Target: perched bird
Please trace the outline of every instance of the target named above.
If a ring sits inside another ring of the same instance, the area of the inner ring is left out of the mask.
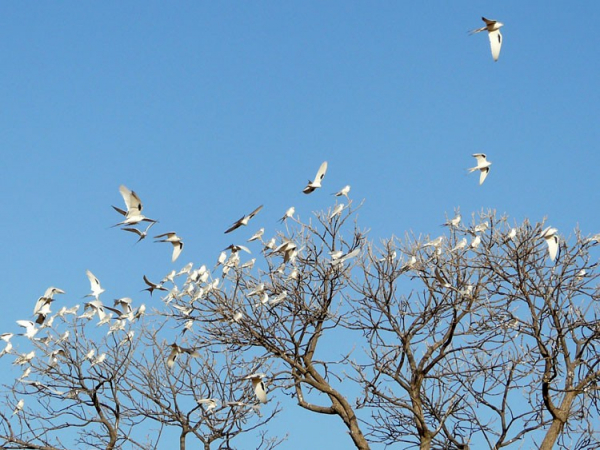
[[[20,399],[17,404],[14,410],[12,415],[14,415],[21,411],[23,409],[24,405],[24,399]]]
[[[265,385],[262,379],[266,377],[266,375],[262,373],[254,373],[243,378],[251,380],[254,391],[256,396],[260,403],[267,403],[267,397]]]
[[[141,200],[135,192],[130,190],[125,185],[120,185],[119,190],[124,200],[127,210],[127,211],[121,209],[114,206],[112,206],[116,211],[125,216],[125,220],[113,226],[124,225],[134,225],[142,221],[153,222],[157,221],[149,218],[148,218],[141,214],[143,207]]]
[[[147,234],[149,230],[156,222],[150,222],[146,229],[142,232],[136,228],[130,227],[124,227],[123,230],[131,232],[137,234],[139,237],[137,242],[136,240],[136,244],[147,237]]]
[[[451,253],[465,248],[467,244],[467,240],[464,236],[457,244],[455,247],[450,250]]]
[[[335,216],[340,215],[344,208],[344,204],[343,203],[339,203],[341,204],[336,205],[329,217],[330,220],[334,218]]]
[[[504,241],[504,243],[506,243],[510,240],[514,240],[517,234],[517,232],[516,228],[512,228],[506,237]]]
[[[23,365],[31,361],[35,356],[35,351],[32,350],[32,351],[26,354],[22,354],[20,355],[16,358],[15,359],[13,363],[15,365]]]
[[[326,173],[327,169],[327,163],[326,161],[321,164],[315,177],[313,181],[309,181],[307,185],[303,190],[303,193],[308,194],[312,193],[316,189],[321,187],[321,183]]]
[[[454,228],[458,227],[461,221],[461,216],[460,214],[456,214],[453,218],[441,225],[442,226],[454,227]]]
[[[175,262],[181,253],[183,248],[184,244],[181,238],[177,236],[175,232],[170,232],[161,234],[154,237],[155,239],[162,238],[166,238],[154,241],[157,242],[167,242],[173,244],[172,262]]]
[[[202,405],[206,405],[206,411],[210,411],[216,408],[217,406],[217,402],[215,399],[209,398],[201,398],[203,399],[198,399],[196,400],[198,404]]]
[[[200,357],[199,353],[194,349],[181,347],[174,343],[169,346],[171,346],[171,352],[167,359],[167,365],[169,369],[172,369],[176,359],[181,353],[186,353],[193,357]]]
[[[253,236],[246,241],[249,242],[253,242],[251,241],[262,239],[262,237],[264,234],[265,229],[264,228],[260,228],[256,233],[252,235]]]
[[[336,193],[332,194],[338,197],[341,196],[345,196],[349,201],[349,198],[348,193],[349,193],[351,188],[350,185],[346,185],[346,186]]]
[[[481,28],[475,29],[470,32],[471,35],[477,33],[484,31],[488,31],[488,35],[490,42],[491,47],[491,51],[494,61],[498,60],[502,43],[502,35],[500,29],[504,24],[498,21],[486,19],[484,16],[482,19],[485,22],[486,26]]]
[[[431,240],[422,246],[424,247],[433,246],[431,247],[439,248],[441,245],[444,239],[444,236],[440,236],[433,240]]]
[[[471,242],[470,245],[471,248],[475,249],[480,245],[481,241],[481,237],[480,235],[476,235]]]
[[[481,153],[478,153],[471,155],[476,158],[477,162],[477,166],[468,169],[469,173],[479,170],[480,172],[480,180],[479,184],[482,185],[486,178],[489,172],[492,163],[486,160],[486,154]]]
[[[224,233],[226,234],[233,231],[242,226],[246,226],[248,224],[249,220],[253,218],[263,207],[263,205],[261,205],[258,207],[253,211],[249,214],[243,216],[235,222],[233,223],[231,227],[227,229]]]
[[[97,300],[99,300],[99,295],[105,291],[101,286],[99,281],[90,270],[86,270],[86,274],[90,282],[91,288],[91,294],[88,294],[84,297],[88,297],[93,296]]]
[[[541,238],[545,239],[546,243],[547,243],[548,247],[549,258],[553,261],[555,260],[558,250],[559,246],[559,238],[557,234],[558,230],[552,227],[548,227],[542,231],[540,235]]]
[[[280,220],[280,222],[284,222],[285,221],[289,218],[293,218],[293,216],[295,212],[295,207],[292,206],[287,210],[285,214]]]

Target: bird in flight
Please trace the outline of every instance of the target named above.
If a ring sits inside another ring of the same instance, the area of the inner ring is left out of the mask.
[[[91,288],[91,294],[87,294],[85,297],[93,296],[97,300],[99,300],[99,295],[105,291],[101,286],[99,281],[91,271],[87,270],[86,269],[86,274],[90,282]]]
[[[168,242],[173,245],[172,262],[175,262],[178,258],[182,251],[184,244],[181,238],[177,236],[175,232],[170,232],[162,234],[153,237],[158,240],[154,242]],[[159,239],[159,238],[166,238],[164,239]]]
[[[193,357],[200,357],[199,353],[194,349],[190,348],[186,348],[178,346],[175,342],[169,346],[171,346],[171,352],[167,359],[167,365],[170,370],[173,367],[176,359],[181,353],[186,353]]]
[[[124,231],[128,231],[137,234],[139,237],[137,242],[136,240],[136,244],[147,237],[147,234],[149,230],[156,222],[150,222],[149,226],[144,230],[146,231],[141,231],[136,228],[130,227],[124,227],[123,229]]]
[[[125,185],[120,185],[119,190],[124,200],[127,210],[127,211],[114,206],[112,206],[116,211],[125,216],[125,220],[113,226],[124,225],[135,225],[142,221],[153,222],[157,221],[149,218],[148,218],[141,214],[143,207],[141,200],[135,192],[130,190]]]
[[[267,397],[265,385],[263,379],[266,375],[262,373],[254,373],[243,378],[251,380],[254,391],[256,396],[260,403],[267,403]]]
[[[243,216],[231,225],[224,233],[226,234],[233,231],[242,226],[246,226],[248,224],[249,220],[253,218],[263,207],[263,205],[258,206],[255,210],[248,214]]]
[[[293,216],[295,212],[295,207],[292,206],[287,210],[285,214],[280,220],[280,222],[284,222],[285,221],[289,218],[293,218]]]
[[[469,173],[479,170],[480,172],[480,179],[479,184],[482,185],[486,178],[489,172],[492,163],[486,159],[486,155],[482,153],[478,153],[471,155],[476,158],[477,162],[477,166],[468,169]]]
[[[475,29],[470,32],[471,35],[480,32],[484,31],[488,31],[488,35],[490,42],[492,55],[495,62],[498,60],[502,43],[502,34],[500,33],[500,29],[504,24],[498,21],[486,19],[484,16],[482,19],[485,22],[486,26],[481,28]]]
[[[307,185],[303,190],[303,193],[308,194],[312,193],[316,189],[321,187],[321,183],[326,173],[328,164],[326,160],[321,165],[313,181],[309,181]]]

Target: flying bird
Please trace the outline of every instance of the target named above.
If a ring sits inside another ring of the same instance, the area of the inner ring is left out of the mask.
[[[172,369],[176,359],[181,353],[186,353],[193,357],[200,357],[199,353],[194,349],[190,348],[186,348],[178,346],[175,342],[169,346],[171,346],[171,352],[167,359],[167,365],[169,369]]]
[[[243,378],[251,380],[254,391],[256,396],[260,403],[267,403],[267,397],[265,385],[263,379],[266,375],[262,373],[254,373]]]
[[[309,181],[307,185],[303,190],[303,193],[308,194],[312,193],[316,189],[321,187],[321,183],[326,173],[328,164],[326,161],[321,164],[315,177],[313,181]]]
[[[482,153],[478,153],[471,155],[476,158],[477,162],[477,166],[468,169],[469,173],[479,170],[480,172],[480,180],[479,184],[482,185],[486,178],[489,172],[492,163],[486,159],[486,155]]]
[[[150,292],[150,295],[152,295],[153,291],[156,290],[164,291],[168,291],[168,289],[164,287],[163,286],[162,284],[158,284],[151,282],[144,274],[143,277],[144,281],[149,287],[145,289],[142,290],[146,290]]]
[[[127,210],[127,211],[114,206],[112,206],[116,211],[125,216],[125,220],[113,226],[124,225],[134,225],[142,221],[153,222],[157,221],[149,218],[148,218],[141,214],[143,207],[141,200],[135,192],[130,190],[125,185],[120,185],[119,190],[124,200]]]
[[[500,29],[504,24],[498,21],[486,19],[484,16],[482,19],[486,24],[486,26],[481,28],[475,29],[470,32],[471,35],[477,33],[484,31],[488,31],[488,35],[490,42],[492,55],[495,62],[498,60],[502,43],[502,35]]]
[[[17,320],[16,323],[21,327],[25,328],[25,332],[23,335],[30,339],[32,339],[39,330],[32,321],[22,320]]]
[[[90,282],[91,288],[91,294],[88,294],[84,297],[88,297],[93,296],[97,300],[99,300],[99,295],[105,291],[101,286],[99,281],[90,270],[86,270],[86,274]]]
[[[155,239],[162,238],[166,238],[164,239],[157,240],[154,242],[168,242],[173,245],[172,262],[175,262],[181,254],[184,244],[181,238],[177,236],[175,232],[170,232],[161,234],[154,237]]]
[[[549,257],[553,262],[555,259],[558,251],[559,245],[559,238],[557,234],[558,230],[556,228],[548,227],[542,231],[540,235],[541,238],[545,239],[548,246],[548,251]]]
[[[336,193],[332,194],[333,195],[337,196],[335,197],[344,196],[349,200],[348,193],[349,193],[351,188],[350,185],[345,185],[341,190]]]
[[[201,398],[203,399],[198,399],[196,400],[198,404],[202,405],[206,405],[206,408],[205,408],[207,412],[212,410],[216,408],[217,406],[217,400],[210,398]]]
[[[263,205],[261,205],[258,207],[253,211],[247,215],[242,216],[242,217],[232,224],[230,228],[227,229],[224,233],[226,234],[233,231],[242,226],[246,226],[248,224],[249,220],[253,218],[263,207]]]
[[[139,237],[137,242],[136,240],[136,244],[147,237],[147,234],[149,230],[156,222],[150,222],[150,223],[144,231],[141,231],[136,228],[130,227],[124,227],[123,230],[131,232],[137,234]]]

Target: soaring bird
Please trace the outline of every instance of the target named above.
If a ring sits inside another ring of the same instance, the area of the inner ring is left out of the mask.
[[[124,227],[123,229],[124,231],[128,231],[137,234],[139,237],[137,242],[136,240],[136,244],[147,237],[147,234],[149,230],[156,222],[150,222],[146,229],[143,231],[138,230],[137,228],[129,227]]]
[[[174,232],[170,232],[161,234],[154,237],[155,239],[162,238],[166,238],[164,239],[157,240],[154,242],[168,242],[173,245],[172,262],[175,262],[181,253],[183,248],[184,244],[181,238]]]
[[[168,291],[168,289],[164,287],[163,287],[162,283],[157,284],[152,282],[144,275],[143,274],[143,278],[144,282],[150,287],[142,290],[146,290],[150,292],[150,295],[152,295],[153,291],[156,290],[164,291]]]
[[[478,153],[471,155],[476,158],[477,162],[477,166],[468,169],[469,173],[479,170],[480,172],[480,180],[479,184],[482,185],[486,178],[489,172],[492,163],[486,159],[486,155],[482,153]]]
[[[190,348],[186,348],[178,346],[175,342],[169,346],[171,346],[171,352],[167,359],[167,365],[169,369],[172,369],[176,359],[181,353],[186,353],[193,357],[200,357],[199,353],[194,349]]]
[[[486,24],[486,26],[481,28],[472,30],[469,34],[474,34],[483,31],[488,31],[488,35],[490,42],[492,55],[495,62],[498,60],[501,47],[502,43],[502,34],[500,33],[500,29],[504,24],[498,21],[486,19],[484,16],[482,19]]]
[[[32,339],[39,330],[32,321],[22,320],[17,320],[16,323],[20,326],[26,329],[24,334],[27,338]]]
[[[135,192],[130,190],[125,185],[120,185],[119,190],[124,200],[127,210],[127,211],[114,206],[113,207],[116,211],[125,216],[125,220],[113,226],[124,225],[135,225],[142,221],[153,222],[157,221],[149,218],[148,218],[141,214],[143,207],[141,200]]]
[[[266,375],[262,373],[253,373],[243,378],[251,380],[254,391],[256,396],[260,403],[267,403],[267,395],[265,385],[262,379],[266,377]]]
[[[263,205],[258,206],[255,210],[248,214],[243,216],[231,225],[224,233],[226,234],[233,231],[242,226],[246,226],[248,224],[249,220],[253,218],[263,207]]]
[[[327,169],[327,160],[321,164],[315,177],[313,181],[309,181],[307,185],[303,190],[303,193],[308,194],[312,193],[316,189],[321,187],[321,183],[326,173]]]
[[[556,228],[548,227],[542,231],[540,235],[541,238],[545,239],[546,243],[547,243],[548,247],[549,258],[553,261],[555,260],[558,250],[559,246],[559,238],[557,234],[558,230]]]

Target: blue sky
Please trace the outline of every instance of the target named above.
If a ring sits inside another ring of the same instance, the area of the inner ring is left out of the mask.
[[[567,238],[578,225],[585,234],[600,232],[599,211],[596,205],[599,130],[598,35],[593,25],[600,16],[600,5],[593,2],[289,2],[16,2],[0,5],[0,184],[4,313],[0,319],[0,332],[16,330],[14,320],[29,318],[35,301],[50,284],[67,290],[66,303],[77,304],[90,288],[84,271],[89,268],[100,278],[109,296],[135,296],[148,303],[139,292],[143,272],[156,279],[190,261],[210,264],[233,239],[222,232],[243,214],[265,204],[254,225],[234,236],[244,240],[261,225],[271,234],[278,229],[277,220],[292,204],[303,219],[335,202],[329,194],[351,183],[354,201],[366,200],[358,219],[374,241],[406,232],[440,235],[439,224],[459,206],[464,218],[489,207],[520,221],[546,218]],[[187,243],[180,260],[173,266],[167,245],[135,245],[135,237],[111,227],[119,218],[109,205],[121,206],[120,183],[136,191],[144,201],[147,215],[161,220],[157,231],[176,231]],[[291,425],[287,448],[306,448],[307,443],[328,448],[348,448],[343,428],[337,435],[305,432]],[[486,34],[468,36],[467,31],[482,26],[481,15],[502,21],[504,41],[498,63],[492,60]],[[478,175],[465,175],[475,152],[485,152],[494,164],[484,186],[478,186]],[[330,163],[323,189],[308,197],[300,192],[324,159]],[[320,417],[312,427],[328,430],[335,419]],[[289,410],[300,421],[315,422],[307,413]],[[290,423],[278,422],[282,431]]]

